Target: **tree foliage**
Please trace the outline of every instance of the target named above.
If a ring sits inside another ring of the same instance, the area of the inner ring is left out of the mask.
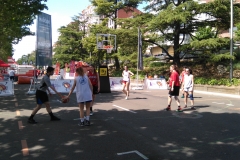
[[[36,57],[36,51],[32,51],[31,53],[24,55],[19,59],[17,61],[18,64],[23,64],[25,61],[25,64],[31,64],[35,65]]]
[[[210,61],[221,61],[225,59],[234,59],[234,57],[228,55],[228,51],[222,51],[222,49],[229,49],[230,38],[224,38],[219,35],[230,27],[230,15],[225,13],[230,13],[230,2],[227,0],[217,0],[206,3],[199,3],[193,0],[172,0],[164,1],[162,0],[152,1],[145,8],[145,12],[140,14],[135,14],[130,18],[116,18],[116,10],[123,9],[128,12],[143,2],[150,2],[150,0],[130,0],[126,1],[106,0],[91,0],[92,4],[96,7],[96,13],[104,17],[101,24],[88,26],[90,29],[86,36],[80,31],[75,30],[68,25],[67,27],[63,27],[60,29],[61,35],[55,49],[56,53],[56,58],[69,60],[72,59],[79,59],[79,52],[73,52],[79,50],[79,46],[76,44],[81,44],[87,54],[83,57],[86,61],[93,62],[111,57],[121,62],[135,67],[137,62],[137,44],[138,34],[137,30],[140,26],[143,37],[143,52],[148,45],[157,46],[163,50],[175,64],[180,65],[180,53],[191,54],[197,54],[204,59]],[[116,53],[109,54],[105,54],[105,51],[100,51],[96,49],[96,33],[114,34],[117,35],[117,49]],[[239,5],[237,3],[234,7],[234,22],[237,23],[240,19]],[[78,43],[70,43],[71,39],[67,33],[72,32],[79,34],[77,39],[73,40]],[[107,28],[107,25],[109,18],[115,22],[115,29]],[[174,54],[170,54],[168,51],[168,46],[173,46]],[[84,22],[77,22],[75,27],[77,28],[77,24],[80,24]],[[75,50],[70,52],[69,47]]]
[[[35,33],[32,33],[28,27],[28,26],[32,24],[37,14],[39,14],[41,10],[47,9],[47,5],[42,2],[47,2],[47,0],[14,0],[8,1],[4,0],[0,0],[1,7],[0,8],[0,29],[1,27],[0,34],[0,54],[1,58],[3,57],[12,56],[13,49],[12,48],[12,44],[17,44],[22,38],[23,37],[28,35],[32,35]]]
[[[54,47],[55,47],[53,51],[55,52],[54,59],[54,64],[57,61],[61,62],[62,67],[64,63],[68,63],[72,60],[74,60],[79,61],[84,59],[87,55],[87,50],[83,47],[83,43],[82,42],[85,35],[84,30],[80,30],[79,24],[80,25],[79,17],[78,16],[74,16],[76,17],[73,17],[73,21],[66,26],[61,26],[63,27],[59,28],[60,35],[57,42],[55,43]]]

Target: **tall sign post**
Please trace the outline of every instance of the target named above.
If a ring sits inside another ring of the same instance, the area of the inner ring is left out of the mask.
[[[116,50],[116,35],[106,34],[98,34],[96,35],[97,41],[97,49],[100,50],[105,50],[108,52],[105,54],[108,54],[112,52],[114,50]],[[104,66],[100,65],[99,60],[99,54],[98,56],[98,70],[100,82],[100,93],[111,93],[110,84],[109,78],[108,65]],[[106,63],[107,65],[107,60]]]
[[[36,44],[36,66],[51,66],[52,64],[52,28],[51,15],[46,14],[41,12],[38,16],[37,21],[37,32],[36,39],[37,37]]]
[[[40,12],[40,13],[37,18],[36,38],[36,42],[35,51],[36,49],[35,64],[37,66],[52,66],[52,28],[51,15],[49,15],[45,13]],[[31,81],[31,84],[28,92],[26,93],[29,94],[35,94],[36,90],[36,83],[37,81],[36,76],[37,68],[38,67],[34,68],[34,77]],[[31,88],[33,83],[33,91]]]

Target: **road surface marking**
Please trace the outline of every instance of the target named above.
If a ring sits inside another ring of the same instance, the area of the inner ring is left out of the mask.
[[[132,111],[128,109],[115,105],[112,105],[115,107],[128,111],[132,113],[138,113],[133,111]]]
[[[20,130],[24,129],[23,128],[23,126],[22,121],[18,121],[18,125]]]
[[[213,102],[212,103],[219,104],[223,104],[225,103]]]
[[[20,116],[20,111],[18,110],[16,110],[16,115],[19,116]]]
[[[229,106],[235,106],[232,104],[225,104]]]
[[[138,154],[139,156],[145,160],[148,160],[148,158],[144,155],[138,151],[136,150],[127,152],[117,153],[117,155],[122,155],[134,153]]]
[[[24,157],[25,156],[29,155],[29,150],[27,145],[27,141],[25,140],[21,140],[22,148],[22,152]]]

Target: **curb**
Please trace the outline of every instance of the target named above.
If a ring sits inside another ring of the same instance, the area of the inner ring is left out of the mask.
[[[223,93],[209,92],[204,91],[194,90],[194,92],[204,94],[216,96],[220,96],[232,98],[240,98],[240,95],[227,94]]]

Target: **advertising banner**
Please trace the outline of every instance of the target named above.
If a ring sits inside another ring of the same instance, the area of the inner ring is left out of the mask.
[[[13,82],[11,81],[0,81],[0,96],[7,96],[14,95],[14,91]]]
[[[69,93],[73,85],[74,81],[75,80],[66,79],[68,80],[51,80],[52,87],[53,85],[57,91],[57,92],[64,93]],[[50,92],[54,94],[56,93],[50,88],[49,87]],[[72,92],[75,92],[76,91],[76,87],[75,90]]]
[[[124,78],[120,77],[109,77],[110,83],[110,89],[113,90],[121,90],[122,88],[122,79]]]
[[[38,16],[37,21],[37,29],[36,34],[37,32],[36,39],[36,65],[39,66],[52,66],[52,28],[51,19],[51,15],[46,14],[41,12]]]
[[[160,78],[156,79],[146,79],[145,81],[145,85],[147,88],[148,89],[167,89],[167,84],[165,79],[163,78]]]

